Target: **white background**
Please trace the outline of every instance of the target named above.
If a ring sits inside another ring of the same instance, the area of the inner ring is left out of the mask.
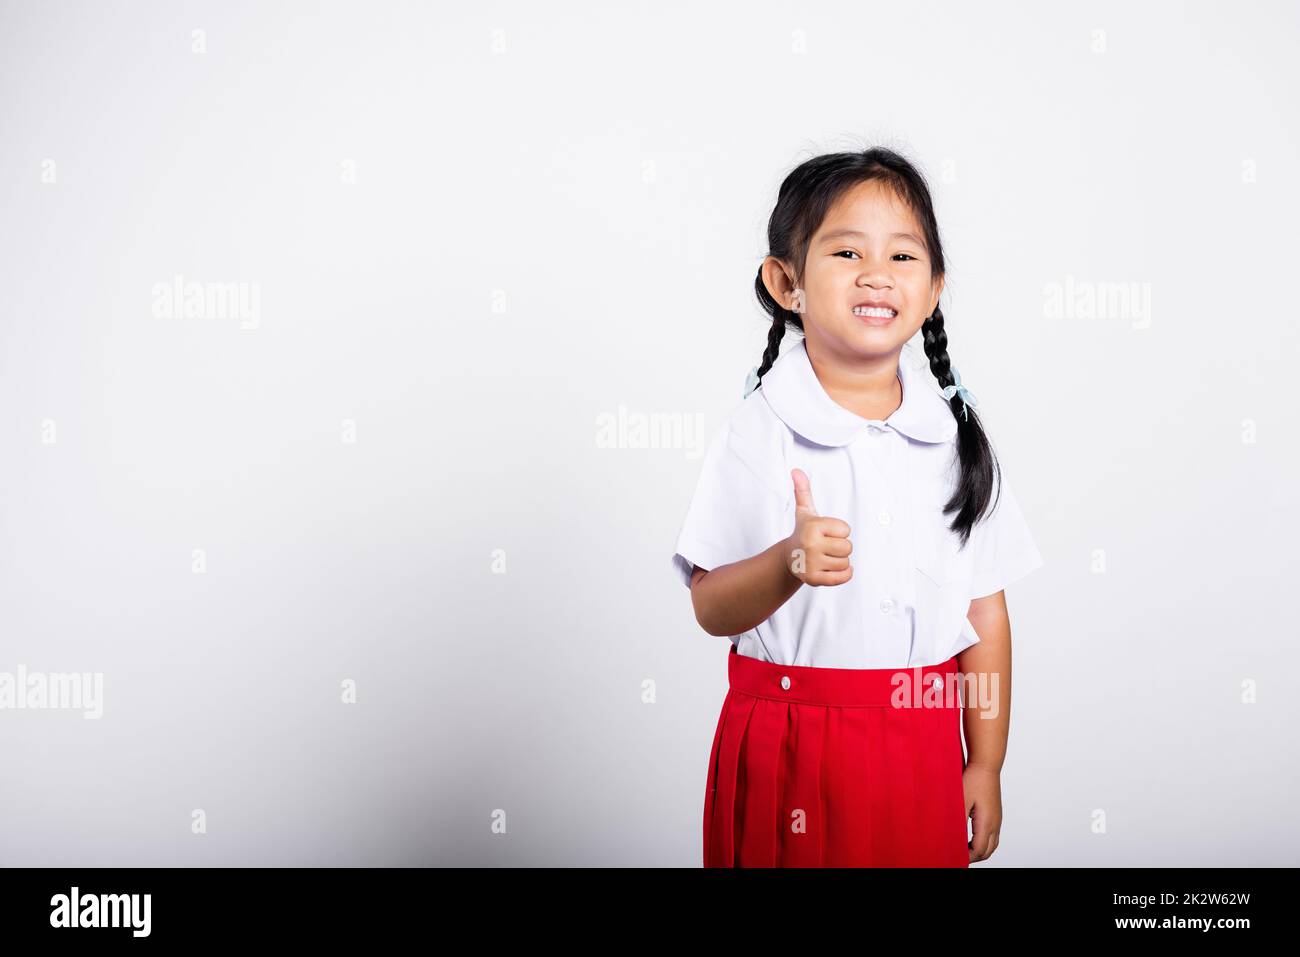
[[[1297,7],[1291,3],[1012,4],[27,3],[0,6],[0,672],[102,672],[103,718],[62,710],[0,710],[0,865],[699,865],[706,762],[726,683],[727,640],[703,634],[669,560],[708,438],[736,405],[767,328],[751,291],[777,186],[791,167],[818,152],[886,144],[916,160],[930,177],[950,268],[944,302],[951,351],[1016,489],[1047,565],[1010,591],[1016,676],[1000,848],[983,865],[1294,865],[1300,857],[1295,626],[1296,327]],[[155,317],[152,287],[179,273],[191,281],[258,284],[259,322]],[[1066,282],[1146,284],[1147,319],[1051,317],[1045,289]],[[602,447],[597,422],[620,411],[702,425],[671,448]]]

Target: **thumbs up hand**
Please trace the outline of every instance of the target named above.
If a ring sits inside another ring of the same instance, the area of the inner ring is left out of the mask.
[[[788,564],[792,575],[806,584],[815,586],[843,584],[852,578],[852,569],[848,559],[852,549],[849,524],[837,518],[820,516],[814,506],[809,479],[803,471],[796,468],[791,471],[795,494],[795,529],[787,541]]]

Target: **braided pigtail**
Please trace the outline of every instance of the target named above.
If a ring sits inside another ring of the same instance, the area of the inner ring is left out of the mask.
[[[972,407],[966,404],[960,394],[955,394],[948,400],[958,427],[956,447],[962,480],[944,509],[945,514],[957,511],[957,516],[950,529],[960,535],[963,547],[967,542],[973,526],[987,506],[995,485],[995,475],[999,474],[1000,468],[977,414]],[[936,306],[933,314],[922,323],[923,346],[932,373],[942,389],[956,384],[947,349],[948,343],[942,311]]]
[[[772,316],[768,331],[767,343],[763,353],[761,362],[756,371],[759,382],[779,356],[781,343],[788,327],[803,333],[803,324],[798,314],[784,307],[770,295],[763,280],[761,267],[755,282],[756,292],[765,309]]]

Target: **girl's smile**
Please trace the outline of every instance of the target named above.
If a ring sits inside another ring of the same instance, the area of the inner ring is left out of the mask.
[[[853,314],[861,319],[869,325],[887,325],[897,317],[899,311],[882,300],[867,300],[853,307]]]

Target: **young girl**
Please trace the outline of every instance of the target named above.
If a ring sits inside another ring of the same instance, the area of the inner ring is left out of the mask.
[[[814,157],[785,179],[767,229],[770,248],[756,279],[756,294],[772,321],[766,348],[742,401],[710,445],[673,556],[675,571],[689,587],[697,620],[709,635],[730,636],[729,684],[711,749],[704,810],[704,865],[709,866],[965,866],[994,852],[1001,822],[1000,773],[1007,741],[1010,694],[1010,629],[1003,589],[1044,563],[950,356],[939,301],[946,271],[929,189],[916,169],[896,153],[880,148]],[[803,337],[783,353],[778,349],[788,327]],[[920,329],[925,358],[909,343]]]

